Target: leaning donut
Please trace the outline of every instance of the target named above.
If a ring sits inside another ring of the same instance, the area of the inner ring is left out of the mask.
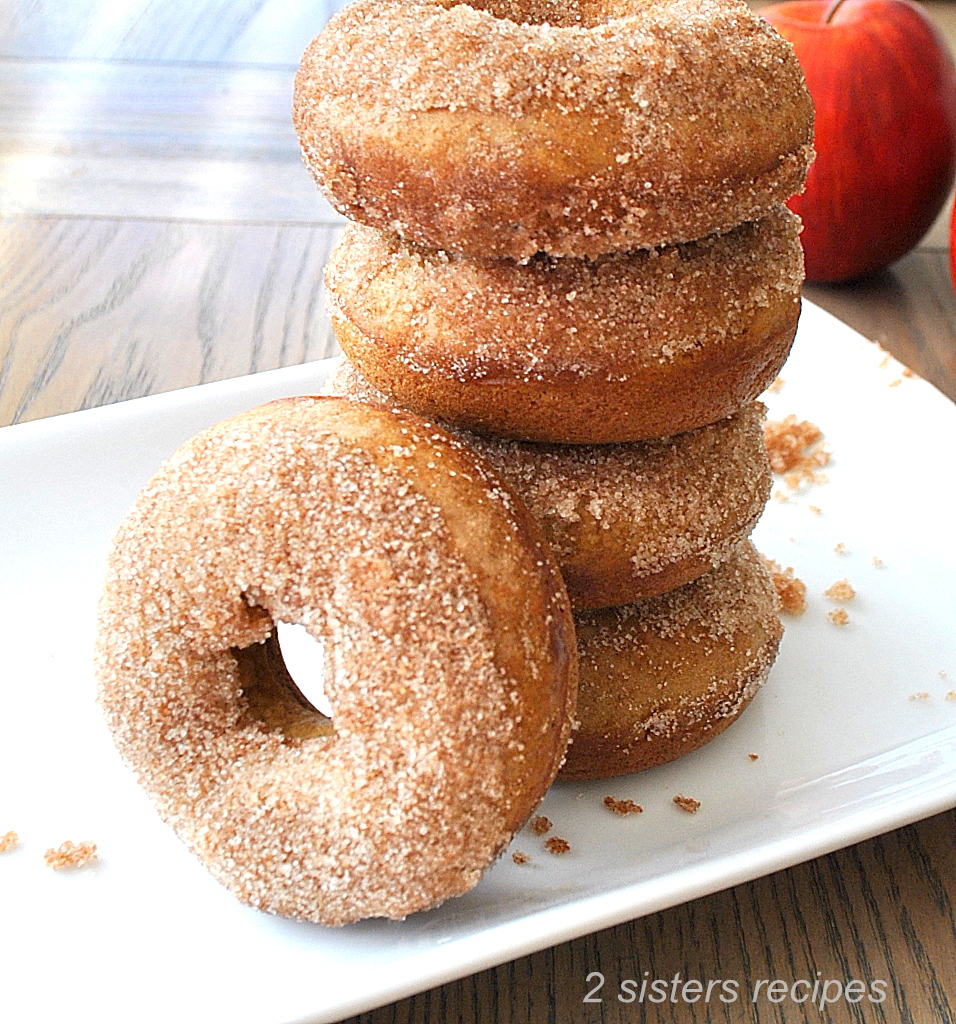
[[[580,664],[580,684],[576,727],[561,776],[567,778],[604,778],[643,770],[671,761],[705,744],[737,719],[769,675],[782,634],[775,589],[764,561],[748,541],[737,555],[697,580],[678,589],[629,606],[579,613],[575,616]]]
[[[213,873],[247,904],[284,915],[333,925],[371,916],[399,918],[469,889],[542,797],[561,761],[570,727],[576,676],[573,629],[563,585],[533,521],[504,485],[464,447],[423,420],[330,398],[299,398],[277,402],[225,421],[186,444],[147,485],[116,535],[100,607],[97,659],[100,699],[119,749],[166,819]],[[301,624],[326,645],[326,694],[335,710],[331,723],[308,705],[275,662],[270,640],[276,620]]]
[[[592,260],[536,258],[525,264],[429,251],[368,228],[351,225],[331,255],[326,270],[327,304],[334,329],[344,351],[366,379],[402,406],[466,429],[532,441],[591,443],[630,441],[670,435],[722,419],[758,396],[772,381],[788,355],[799,315],[803,266],[798,219],[784,207],[775,207],[766,217],[704,240],[659,250],[612,254]]]
[[[346,217],[435,248],[524,259],[539,251],[578,256],[666,244],[724,231],[800,191],[811,159],[813,107],[791,46],[740,0],[480,0],[471,4],[445,0],[355,0],[333,18],[306,52],[295,84],[294,117],[306,163],[329,199]]]
[[[539,523],[561,569],[573,608],[583,609],[625,604],[675,588],[705,573],[735,553],[756,524],[770,494],[771,474],[763,433],[764,407],[758,401],[717,423],[666,438],[614,445],[553,445],[512,441],[460,431],[456,435],[489,462],[512,487]],[[365,382],[348,361],[342,361],[327,383],[329,394],[388,406],[388,399]]]

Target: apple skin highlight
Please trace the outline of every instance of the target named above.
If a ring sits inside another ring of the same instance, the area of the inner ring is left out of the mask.
[[[816,160],[810,170],[805,191],[787,204],[802,218],[807,280],[825,283],[845,282],[883,269],[910,251],[929,229],[945,202],[956,173],[956,70],[945,41],[922,10],[905,0],[790,0],[764,9],[762,14],[794,47],[816,107]]]

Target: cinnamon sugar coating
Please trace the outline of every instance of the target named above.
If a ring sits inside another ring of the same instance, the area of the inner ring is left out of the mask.
[[[394,236],[351,224],[331,255],[326,271],[327,305],[342,349],[370,382],[403,406],[467,429],[533,441],[568,443],[607,443],[666,436],[721,419],[755,398],[773,380],[789,352],[798,319],[803,266],[798,219],[782,206],[758,221],[739,225],[730,233],[660,250],[612,254],[592,260],[536,258],[524,265],[506,260],[470,258],[411,245]]]
[[[787,614],[798,616],[803,614],[807,607],[805,583],[796,576],[793,567],[784,568],[774,560],[766,558],[765,562],[769,571],[780,602],[781,611]]]
[[[508,489],[461,444],[419,418],[324,397],[274,402],[219,424],[185,444],[145,487],[115,537],[100,607],[96,656],[99,696],[116,744],[161,813],[215,876],[251,906],[297,918],[337,925],[369,916],[399,918],[470,889],[542,798],[563,756],[573,708],[576,668],[570,611],[560,577],[532,519]],[[335,711],[331,722],[312,708],[270,656],[275,621],[301,623],[326,647],[325,691]]]
[[[617,799],[609,795],[603,799],[604,805],[613,813],[619,816],[626,816],[633,813],[643,813],[643,808],[630,799]]]
[[[831,600],[843,603],[851,601],[857,593],[848,580],[844,578],[832,585],[824,591],[824,596]]]
[[[55,870],[65,870],[83,867],[95,860],[97,856],[97,845],[91,841],[85,841],[78,843],[68,840],[58,847],[47,849],[44,855],[44,861],[47,866]]]
[[[827,477],[821,470],[829,464],[832,453],[823,440],[823,433],[819,427],[808,421],[800,421],[792,414],[779,421],[768,421],[765,425],[765,439],[773,472],[782,475],[789,489],[798,491],[804,483],[827,483]]]
[[[556,255],[589,256],[704,237],[752,219],[802,188],[812,155],[813,107],[792,47],[740,0],[482,0],[353,0],[306,50],[296,81],[293,114],[306,164],[331,203],[349,218],[435,248],[525,260],[541,250]]]
[[[580,672],[578,720],[561,776],[569,778],[603,778],[642,770],[673,760],[709,741],[737,719],[769,674],[782,634],[773,584],[765,564],[748,541],[737,555],[701,578],[678,589],[632,605],[576,614]]]
[[[734,554],[756,524],[769,496],[771,476],[763,439],[764,407],[756,401],[732,416],[696,430],[659,439],[615,445],[545,445],[485,437],[461,430],[456,435],[492,464],[511,485],[540,524],[562,571],[574,609],[626,604],[685,584]],[[328,382],[329,393],[386,406],[389,400],[365,381],[347,360],[343,360]]]

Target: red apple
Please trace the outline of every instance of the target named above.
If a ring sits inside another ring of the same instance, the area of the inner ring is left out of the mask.
[[[780,33],[793,44],[816,107],[816,160],[810,171],[805,192],[788,204],[804,219],[803,242],[809,281],[843,282],[884,268],[913,248],[934,221],[946,199],[956,171],[956,71],[946,43],[920,8],[906,0],[791,0],[766,8],[762,13]]]

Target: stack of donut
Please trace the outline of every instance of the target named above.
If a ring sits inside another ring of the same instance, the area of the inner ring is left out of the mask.
[[[802,268],[796,221],[780,204],[802,184],[810,157],[811,105],[790,47],[735,0],[354,0],[308,49],[296,84],[295,117],[307,163],[330,199],[353,220],[328,264],[331,319],[347,357],[327,396],[291,398],[231,418],[190,440],[150,480],[119,529],[107,565],[96,650],[99,697],[118,748],[167,821],[219,879],[251,906],[326,924],[407,915],[470,889],[529,816],[560,768],[567,777],[603,777],[660,764],[705,743],[738,715],[768,673],[781,634],[771,580],[747,539],[770,491],[758,395],[775,376],[794,338]],[[320,715],[289,678],[275,639],[279,622],[299,623],[326,646],[325,688],[335,719]]]
[[[297,79],[294,114],[305,160],[326,197],[351,220],[325,271],[328,309],[347,362],[332,383],[333,394],[413,410],[457,431],[511,483],[543,527],[562,569],[576,618],[580,674],[578,722],[562,773],[565,777],[601,778],[662,764],[708,741],[736,718],[769,673],[781,634],[772,582],[747,538],[767,500],[770,480],[757,395],[776,377],[795,335],[803,270],[798,221],[782,204],[802,186],[812,154],[812,105],[792,49],[739,0],[354,0],[308,48]]]

